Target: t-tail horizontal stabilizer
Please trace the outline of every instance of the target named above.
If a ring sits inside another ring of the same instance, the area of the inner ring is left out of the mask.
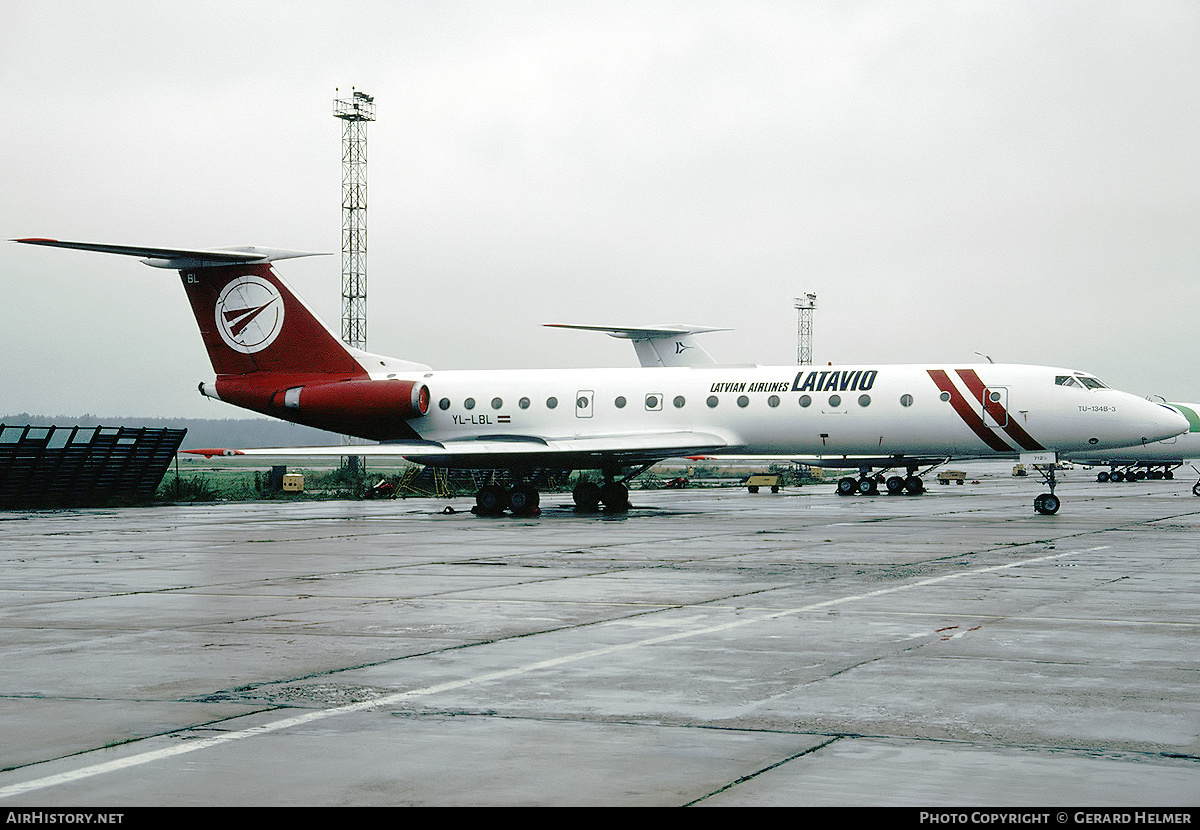
[[[641,367],[682,367],[712,365],[718,363],[707,350],[694,338],[695,334],[727,330],[729,329],[684,325],[670,325],[650,327],[619,327],[564,324],[545,324],[550,327],[554,327],[601,332],[616,338],[632,340]]]
[[[12,241],[29,244],[141,257],[143,263],[155,267],[177,270],[256,263],[268,263],[277,260],[300,257],[329,255],[324,253],[286,250],[245,246],[217,249],[177,249],[63,241],[43,238],[25,238]]]

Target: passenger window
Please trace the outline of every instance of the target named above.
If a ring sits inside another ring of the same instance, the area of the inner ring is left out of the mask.
[[[780,402],[779,396],[775,395],[771,395],[768,399],[768,405],[773,408],[778,407]]]
[[[522,409],[529,409],[531,402],[528,397],[522,397],[519,401],[519,407]]]
[[[558,406],[558,401],[556,397],[551,396],[547,399],[546,403],[547,409],[554,409]]]
[[[491,406],[494,410],[498,410],[503,406],[503,402],[501,398],[496,397],[491,400]]]
[[[830,406],[836,407],[841,405],[841,400],[840,396],[835,394],[830,396],[828,400]]]
[[[708,397],[706,402],[709,407],[713,408],[717,407],[719,401],[718,400],[717,396],[713,395]]]
[[[737,405],[743,408],[747,407],[749,403],[748,396],[742,395],[737,398]]]
[[[439,408],[444,411],[450,407],[451,403],[448,398],[443,398],[439,400]]]
[[[472,410],[475,405],[475,400],[469,397],[464,400],[464,408],[468,410]]]
[[[625,396],[618,396],[614,401],[616,408],[624,408],[627,402]]]
[[[811,396],[807,395],[802,395],[799,399],[799,403],[801,407],[807,407],[811,405],[812,401]]]
[[[649,411],[660,411],[662,407],[662,396],[656,393],[652,393],[645,396],[645,408]]]
[[[869,395],[863,394],[858,398],[858,402],[861,407],[866,407],[870,405],[871,399]]]
[[[682,408],[686,402],[684,396],[676,396],[673,401],[673,405],[677,408]]]
[[[905,394],[901,396],[900,401],[901,405],[905,407],[910,407],[913,403],[913,396],[910,394]]]

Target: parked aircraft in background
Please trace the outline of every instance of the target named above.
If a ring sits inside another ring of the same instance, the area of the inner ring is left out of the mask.
[[[1159,441],[1130,447],[1068,454],[1067,460],[1092,466],[1107,466],[1107,470],[1100,471],[1097,475],[1098,482],[1118,482],[1146,479],[1173,479],[1175,470],[1187,462],[1200,459],[1200,403],[1170,403],[1164,404],[1177,411],[1189,421],[1189,432]],[[1200,481],[1193,488],[1193,494],[1200,496]]]
[[[662,368],[435,371],[428,366],[347,347],[325,327],[274,271],[270,262],[307,254],[251,247],[211,250],[169,249],[20,238],[22,243],[142,257],[147,265],[178,270],[217,377],[199,384],[200,393],[259,413],[381,443],[354,447],[355,456],[397,455],[420,464],[457,468],[508,469],[519,482],[509,490],[486,484],[477,495],[477,513],[534,513],[540,496],[527,479],[538,469],[598,470],[602,481],[579,483],[573,496],[579,508],[627,509],[628,480],[664,458],[704,454],[885,456],[891,458],[959,456],[1004,457],[1027,452],[1043,457],[1154,442],[1186,431],[1189,423],[1177,411],[1107,387],[1090,374],[1059,368],[1016,364],[781,367],[706,365]],[[201,452],[287,456],[344,455],[345,447],[289,449],[214,449]],[[1050,491],[1034,500],[1039,513],[1055,513],[1060,506],[1050,477]]]
[[[698,366],[712,365],[717,363],[710,353],[695,339],[694,334],[729,330],[725,329],[683,325],[673,325],[650,327],[615,327],[567,324],[545,324],[549,327],[573,329],[601,332],[615,338],[631,340],[641,366],[648,368]]]

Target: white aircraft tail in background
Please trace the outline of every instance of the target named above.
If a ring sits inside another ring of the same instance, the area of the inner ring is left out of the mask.
[[[612,337],[631,340],[640,364],[644,367],[675,367],[712,365],[717,363],[710,353],[695,339],[694,334],[729,330],[728,329],[683,325],[673,325],[649,327],[618,327],[564,324],[545,324],[550,327],[585,330],[605,333]]]

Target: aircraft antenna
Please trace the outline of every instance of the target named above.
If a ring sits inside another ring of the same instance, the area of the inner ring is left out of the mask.
[[[373,97],[353,88],[350,98],[334,98],[333,115],[343,121],[342,142],[342,340],[352,348],[366,349],[366,317],[367,193],[367,142],[366,123],[375,120],[375,107]]]
[[[795,298],[794,306],[798,312],[798,346],[797,361],[798,365],[811,365],[813,361],[812,343],[813,339],[813,319],[817,297],[816,293],[806,293],[803,297]]]

